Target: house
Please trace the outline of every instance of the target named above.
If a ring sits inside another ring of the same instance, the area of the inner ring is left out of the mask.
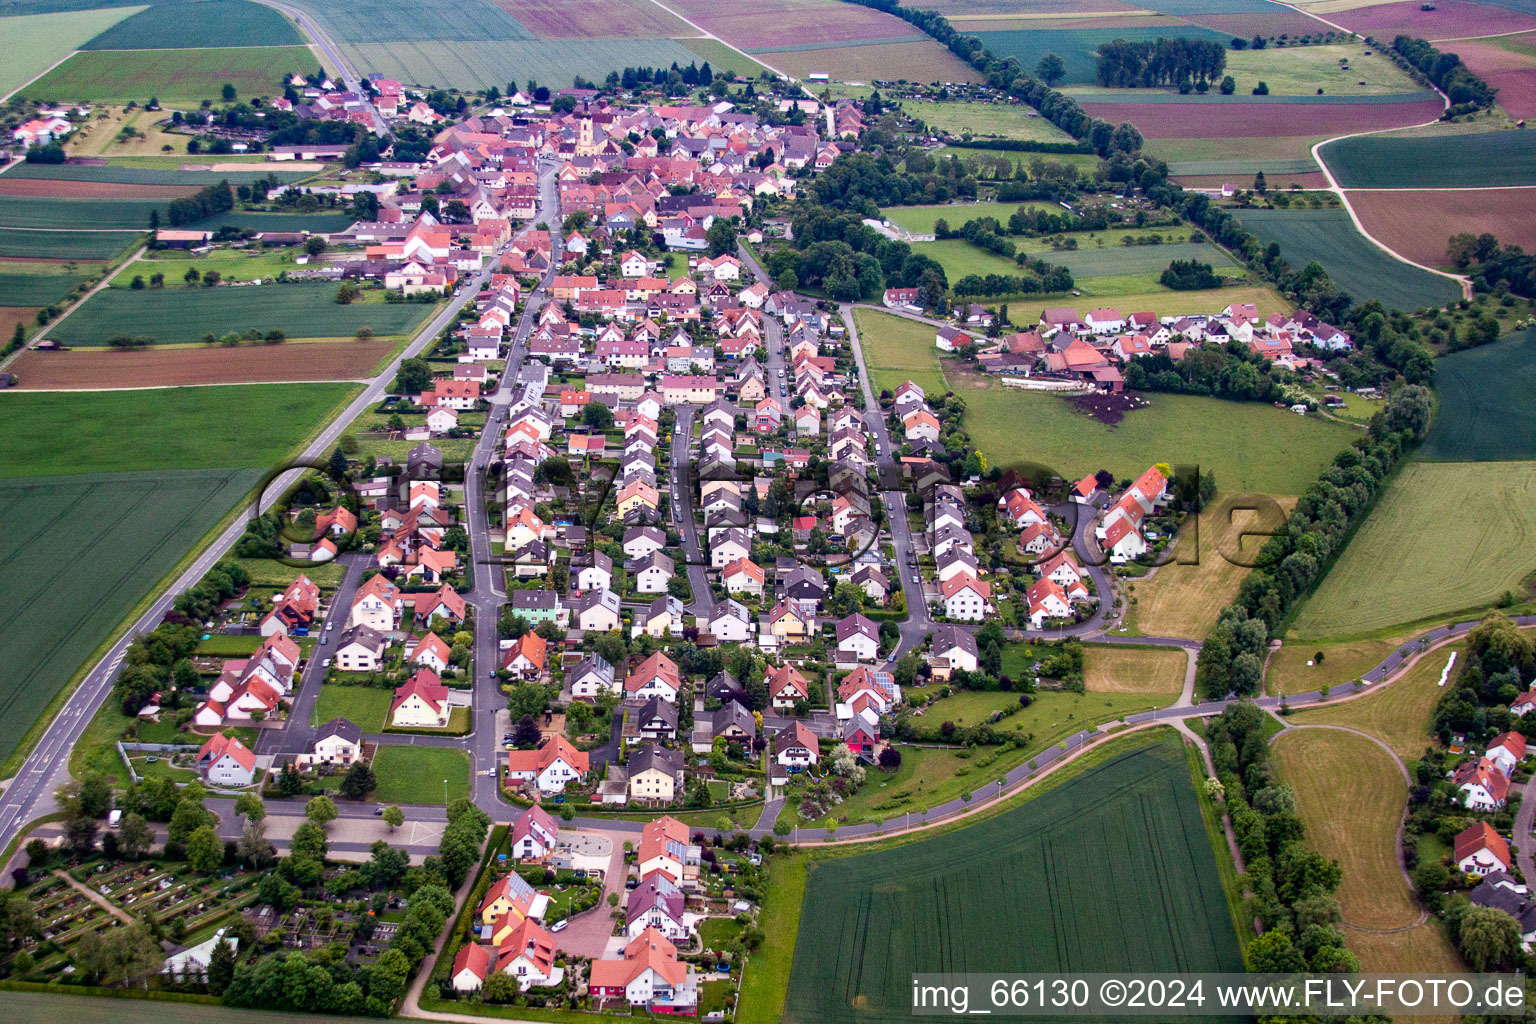
[[[990,599],[991,588],[989,583],[982,581],[967,573],[962,573],[941,584],[942,601],[946,616],[953,619],[976,621],[982,620],[991,608]]]
[[[605,589],[581,592],[574,600],[572,607],[575,628],[585,631],[607,632],[619,629],[621,621],[621,604],[618,594]]]
[[[629,674],[624,683],[626,699],[633,703],[640,703],[655,697],[674,703],[678,700],[681,687],[678,665],[658,650],[647,658]]]
[[[956,352],[968,345],[974,340],[972,336],[963,331],[948,327],[942,327],[937,330],[935,337],[935,346],[943,352]]]
[[[614,669],[611,663],[601,656],[594,653],[584,657],[575,668],[567,673],[567,679],[574,697],[593,699],[603,693],[617,692],[619,687],[615,680]]]
[[[320,727],[310,753],[299,757],[300,764],[349,766],[363,757],[363,733],[359,726],[344,718],[334,718]]]
[[[1132,521],[1123,515],[1109,521],[1097,531],[1100,547],[1110,558],[1111,562],[1119,564],[1139,558],[1148,551],[1148,546]]]
[[[663,871],[675,884],[683,885],[688,881],[688,866],[696,868],[699,856],[698,848],[689,846],[689,831],[684,823],[668,815],[647,823],[643,827],[636,860],[639,875],[642,880],[654,871]]]
[[[580,590],[611,590],[613,577],[613,560],[601,551],[594,550],[582,556],[572,560],[571,567],[575,571],[574,584]]]
[[[1042,629],[1046,621],[1054,619],[1065,619],[1071,616],[1071,606],[1066,591],[1049,577],[1043,577],[1030,586],[1027,592],[1030,626],[1037,630]]]
[[[638,732],[644,739],[656,741],[666,740],[670,741],[676,738],[679,716],[677,705],[658,697],[651,697],[636,713],[635,718]]]
[[[809,685],[806,679],[794,666],[786,664],[770,669],[764,679],[770,695],[772,708],[781,711],[792,711],[796,704],[809,698]]]
[[[720,708],[708,717],[697,716],[693,738],[693,748],[696,753],[710,753],[715,739],[723,738],[732,743],[749,744],[757,738],[758,733],[756,717],[745,705],[734,700],[725,700]]]
[[[497,971],[514,976],[517,980],[519,991],[526,991],[533,987],[557,987],[563,979],[564,969],[555,965],[556,946],[553,937],[529,917],[521,920],[503,939],[497,948]]]
[[[534,750],[514,750],[508,752],[507,777],[510,784],[532,782],[539,791],[546,793],[561,792],[568,783],[578,781],[590,771],[589,754],[578,750],[562,736],[555,734]]]
[[[819,760],[819,744],[815,734],[805,722],[795,721],[784,728],[773,738],[773,757],[777,764],[792,771],[798,771],[816,765]]]
[[[686,895],[665,873],[654,872],[629,893],[626,902],[626,921],[625,934],[633,939],[649,928],[655,929],[670,940],[686,939],[690,933],[684,914]]]
[[[1100,308],[1089,311],[1084,318],[1084,322],[1094,335],[1118,334],[1126,329],[1126,321],[1118,309],[1112,308]]]
[[[838,718],[844,718],[853,713],[869,708],[878,716],[891,710],[901,700],[901,692],[891,673],[877,671],[861,664],[845,676],[838,686]]]
[[[1526,757],[1527,747],[1527,740],[1522,734],[1508,731],[1494,737],[1484,756],[1493,763],[1506,776],[1512,776],[1515,766]]]
[[[763,569],[748,558],[744,557],[730,562],[722,568],[721,579],[729,594],[745,594],[761,598],[764,589],[765,573]]]
[[[635,583],[637,591],[644,594],[657,594],[666,593],[670,582],[675,576],[675,562],[658,551],[637,561],[629,566],[629,572]]]
[[[1516,920],[1524,949],[1528,952],[1536,941],[1536,905],[1524,896],[1525,886],[1517,884],[1514,878],[1507,874],[1497,871],[1483,876],[1483,880],[1467,896],[1474,905],[1496,908]]]
[[[646,742],[630,755],[627,766],[629,780],[628,793],[630,800],[643,800],[661,804],[670,804],[683,795],[685,758],[682,752],[667,749],[653,742]]]
[[[979,649],[973,633],[953,625],[942,624],[935,626],[932,634],[931,655],[948,663],[951,671],[958,669],[968,671],[975,671],[979,663]]]
[[[643,1006],[656,1013],[673,1013],[694,1014],[697,1008],[697,985],[690,982],[687,966],[677,959],[676,947],[661,933],[648,928],[624,947],[622,959],[595,959],[589,966],[588,985],[591,996],[600,1003],[624,1001],[633,1006]]]
[[[204,778],[213,785],[237,787],[250,785],[253,780],[256,763],[255,755],[238,738],[217,734],[206,740],[198,752],[197,765]]]
[[[490,885],[477,910],[477,917],[482,931],[508,918],[516,920],[528,917],[542,917],[548,902],[548,898],[536,892],[528,882],[515,873],[510,873],[498,879]]]
[[[707,630],[717,643],[743,642],[749,639],[752,630],[749,612],[740,602],[730,599],[717,602],[711,609],[707,622]]]
[[[430,628],[438,621],[455,625],[463,622],[466,614],[466,603],[450,584],[444,584],[439,590],[428,595],[416,595],[414,603],[414,622],[425,628]]]
[[[411,663],[421,667],[429,668],[441,675],[448,668],[451,656],[451,650],[447,643],[433,633],[429,633],[415,643],[415,647],[409,650],[408,658]]]
[[[1452,781],[1462,795],[1464,806],[1473,810],[1491,811],[1503,806],[1506,802],[1510,783],[1508,778],[1488,758],[1480,758],[1475,761],[1470,761],[1457,768],[1452,775]]]
[[[281,593],[272,598],[273,608],[261,619],[260,632],[264,637],[280,633],[286,635],[304,635],[312,627],[319,605],[320,589],[306,576],[301,574]],[[353,516],[353,530],[357,521]]]
[[[362,625],[381,634],[394,631],[399,620],[403,606],[399,588],[383,575],[376,575],[364,581],[355,592],[348,620],[350,625]]]
[[[539,588],[515,590],[510,593],[511,600],[510,605],[513,612],[531,623],[538,624],[547,623],[560,624],[564,609],[558,593],[552,590]]]
[[[859,661],[874,661],[878,657],[879,649],[878,628],[873,621],[857,612],[838,621],[835,627],[837,648],[840,653],[849,654]]]
[[[1486,822],[1478,822],[1456,835],[1453,845],[1453,860],[1460,873],[1482,877],[1494,872],[1508,873],[1513,862],[1507,842]]]
[[[1527,713],[1536,708],[1536,690],[1528,690],[1519,694],[1510,705],[1511,714],[1517,718],[1521,718]]]
[[[473,942],[469,942],[462,946],[455,959],[450,977],[451,984],[456,991],[463,992],[478,991],[482,986],[491,964],[491,956],[486,946]]]
[[[385,638],[380,633],[365,625],[354,625],[341,633],[333,663],[338,671],[353,672],[373,672],[381,669],[386,645]]]
[[[510,833],[510,846],[512,857],[519,859],[533,859],[545,857],[554,851],[558,842],[559,826],[553,816],[536,804],[525,809],[513,823]]]
[[[546,670],[547,642],[537,632],[529,631],[517,639],[502,657],[501,668],[511,674],[512,678],[526,681],[535,680],[543,676]]]
[[[416,671],[405,684],[395,690],[390,709],[390,724],[398,728],[446,728],[450,718],[450,708],[447,689],[432,670],[423,668]]]

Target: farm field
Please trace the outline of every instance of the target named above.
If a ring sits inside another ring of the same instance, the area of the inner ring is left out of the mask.
[[[882,209],[881,215],[895,224],[915,234],[932,233],[937,220],[944,219],[955,229],[970,219],[992,217],[1003,223],[1015,212],[1021,209],[1038,209],[1059,211],[1060,207],[1054,203],[1031,201],[1022,203],[988,202],[899,206]]]
[[[293,5],[313,17],[337,42],[356,43],[445,40],[468,41],[512,41],[533,39],[534,35],[502,7],[487,0],[363,0],[342,6],[320,0],[297,0]]]
[[[934,329],[929,325],[890,314],[859,308],[854,311],[854,319],[863,353],[872,378],[871,385],[874,391],[891,390],[910,379],[924,388],[925,392],[941,394],[949,388],[938,365],[934,345]]]
[[[1344,876],[1337,894],[1346,924],[1361,928],[1387,929],[1411,926],[1421,913],[1397,860],[1396,835],[1407,799],[1408,785],[1390,755],[1369,738],[1333,729],[1286,729],[1272,742],[1281,777],[1295,790],[1297,810],[1307,827],[1307,842],[1325,858],[1339,860]]]
[[[1261,171],[1280,180],[1289,181],[1288,175],[1320,174],[1317,164],[1309,157],[1289,160],[1246,159],[1238,158],[1206,160],[1192,159],[1168,159],[1170,174],[1177,177],[1200,176],[1219,176],[1248,178]],[[1175,156],[1180,144],[1163,142],[1165,149]]]
[[[1313,96],[1321,87],[1324,96],[1374,96],[1418,93],[1424,90],[1389,57],[1373,50],[1370,57],[1363,56],[1368,47],[1359,42],[1351,44],[1274,48],[1259,50],[1229,50],[1226,55],[1226,74],[1235,78],[1238,95],[1247,94],[1261,80],[1267,84],[1271,95]],[[1348,70],[1341,70],[1343,60],[1348,60]]]
[[[496,5],[509,14],[522,26],[540,39],[597,38],[620,36],[645,37],[668,37],[694,34],[694,30],[684,22],[648,0],[497,0]]]
[[[1536,567],[1536,547],[1531,538],[1536,526],[1526,511],[1536,499],[1536,462],[1507,462],[1492,468],[1486,463],[1412,462],[1402,469],[1294,620],[1293,633],[1302,638],[1346,638],[1396,625],[1458,613],[1492,603],[1507,590],[1520,591],[1522,582]]]
[[[1536,246],[1536,206],[1530,189],[1457,190],[1351,190],[1346,194],[1351,206],[1373,236],[1409,258],[1429,266],[1447,266],[1446,243],[1451,236],[1465,231],[1473,234],[1494,233],[1502,244],[1517,244],[1529,251]]]
[[[195,187],[180,185],[137,184],[104,182],[56,180],[0,175],[0,195],[54,199],[155,199],[163,202],[189,195],[195,191]]]
[[[700,58],[701,63],[707,61],[711,66],[713,73],[728,71],[744,77],[754,77],[762,72],[762,65],[748,56],[744,56],[716,39],[704,37],[685,37],[675,40]]]
[[[920,38],[905,42],[883,42],[875,45],[863,44],[807,50],[763,52],[765,60],[786,74],[802,78],[814,73],[825,72],[838,79],[863,81],[907,78],[920,81],[973,82],[982,78],[967,64],[963,63],[932,39]]]
[[[194,384],[234,384],[287,381],[327,381],[364,379],[396,348],[396,340],[376,338],[366,342],[340,341],[280,345],[249,344],[233,348],[215,347],[153,349],[125,352],[95,348],[56,352],[24,351],[9,368],[19,377],[19,390],[54,390],[176,386]]]
[[[190,3],[156,4],[123,19],[79,48],[86,50],[143,50],[209,47],[239,47],[303,45],[305,41],[296,28],[275,9],[246,0],[198,0]]]
[[[1501,187],[1536,184],[1536,139],[1524,132],[1512,131],[1418,136],[1389,136],[1342,139],[1319,150],[1341,186],[1347,189],[1370,188],[1397,188]]]
[[[1157,288],[1156,279],[1173,259],[1193,259],[1212,264],[1218,274],[1241,275],[1242,271],[1223,251],[1208,243],[1185,243],[1125,246],[1118,243],[1119,234],[1107,231],[1103,236],[1104,248],[1095,248],[1091,243],[1076,250],[1031,250],[1031,256],[1068,268],[1072,273],[1079,289],[1090,294],[1094,291],[1092,278],[1148,275],[1148,284]],[[968,274],[1019,274],[1019,269],[1014,262],[982,250],[961,239],[948,239],[940,241],[912,243],[913,251],[932,257],[943,266],[951,286]]]
[[[675,61],[684,67],[698,57],[672,39],[609,39],[492,41],[476,38],[464,41],[428,40],[340,43],[341,49],[359,70],[375,76],[396,77],[407,83],[464,89],[503,88],[512,77],[562,84],[577,74],[600,81],[609,71],[627,66],[666,66]],[[436,14],[431,24],[439,24]]]
[[[1206,189],[1215,190],[1229,184],[1242,188],[1249,188],[1253,185],[1249,175],[1214,174],[1210,175],[1179,175],[1169,179],[1187,189]],[[1265,171],[1270,190],[1299,188],[1306,189],[1324,189],[1328,187],[1327,179],[1321,171],[1302,173],[1283,173]]]
[[[470,797],[470,759],[464,751],[450,748],[440,748],[380,745],[372,765],[378,784],[373,799],[384,804],[425,804],[440,805]]]
[[[21,324],[25,330],[36,327],[35,315],[41,307],[13,306],[0,306],[0,337],[8,339],[12,337],[17,324]]]
[[[1328,18],[1360,34],[1385,39],[1404,33],[1431,40],[1490,35],[1536,29],[1536,17],[1529,11],[1459,0],[1444,0],[1435,4],[1433,10],[1425,11],[1420,3],[1404,0],[1400,2],[1380,4],[1328,14]]]
[[[985,150],[961,145],[942,146],[933,152],[935,159],[952,155],[962,159],[973,159],[979,157],[995,158],[1001,156],[1010,159],[1015,166],[1022,164],[1028,166],[1034,159],[1072,165],[1082,174],[1091,174],[1102,161],[1093,153],[1046,154],[1027,152],[1016,152]]]
[[[191,286],[184,281],[188,269],[195,268],[201,277],[211,271],[217,271],[225,281],[271,280],[284,271],[299,269],[292,260],[298,249],[275,249],[255,250],[216,249],[205,254],[195,254],[181,250],[150,251],[138,260],[124,266],[111,280],[111,287],[129,288],[134,277],[142,277],[147,281],[156,272],[164,274],[166,289],[185,289]]]
[[[1265,243],[1278,243],[1283,257],[1297,269],[1314,260],[1323,265],[1336,285],[1358,304],[1374,297],[1390,308],[1410,310],[1453,303],[1462,296],[1458,283],[1393,259],[1361,235],[1343,209],[1310,210],[1243,210],[1238,213],[1239,220]]]
[[[1153,41],[1159,38],[1187,38],[1214,41],[1226,45],[1231,36],[1190,24],[1133,27],[1121,25],[1117,20],[1113,25],[1100,28],[1037,28],[997,31],[982,31],[974,33],[998,59],[1017,58],[1022,68],[1031,69],[1048,53],[1057,53],[1066,68],[1062,85],[1090,85],[1096,82],[1097,69],[1096,50],[1101,44],[1120,39],[1128,41]]]
[[[0,226],[11,228],[37,229],[147,230],[151,211],[158,211],[163,224],[166,219],[167,199],[71,199],[0,195]]]
[[[1187,660],[1185,653],[1177,649],[1104,645],[1088,645],[1085,649],[1085,686],[1090,693],[1130,693],[1172,698],[1181,692],[1186,674]]]
[[[0,18],[0,38],[5,42],[0,51],[0,96],[16,90],[82,45],[117,22],[134,14],[136,7],[120,7],[113,9],[62,11]]]
[[[0,640],[7,652],[7,669],[0,690],[0,757],[8,757],[42,711],[112,628],[259,479],[260,469],[223,468],[10,478],[0,481],[0,521],[5,537],[4,554],[8,570],[28,586],[8,588],[0,600]],[[23,451],[40,454],[69,434],[63,431]],[[6,472],[31,468],[19,459]],[[121,433],[122,423],[108,427]]]
[[[358,391],[352,384],[283,384],[200,388],[176,391],[155,389],[77,394],[54,393],[11,393],[0,396],[0,435],[8,438],[8,456],[0,472],[19,477],[177,469],[210,469],[236,466],[268,468],[285,458],[312,429]]]
[[[263,47],[217,47],[169,50],[96,50],[77,53],[25,89],[27,97],[50,102],[124,103],[131,101],[142,102],[155,95],[166,108],[194,108],[204,99],[218,99],[223,83],[234,84],[241,99],[279,94],[281,77],[291,73],[312,71],[320,62],[305,46]]]
[[[1075,141],[1070,135],[1033,111],[1028,105],[963,102],[926,102],[908,101],[903,104],[903,111],[910,116],[923,120],[931,129],[944,131],[956,136],[967,134],[1030,141],[1071,143]],[[1025,156],[1058,159],[1056,154],[1032,154]]]
[[[68,272],[62,264],[0,264],[0,306],[41,306],[51,304],[65,297],[80,283],[85,280],[85,275]]]
[[[1193,521],[1187,521],[1174,547],[1172,559],[1148,579],[1128,581],[1135,603],[1132,610],[1136,627],[1143,634],[1202,640],[1213,628],[1222,608],[1231,602],[1250,569],[1229,559],[1226,555],[1255,557],[1267,538],[1260,536],[1241,537],[1242,531],[1271,532],[1283,526],[1285,512],[1294,506],[1295,498],[1281,496],[1275,500],[1282,511],[1267,513],[1241,509],[1245,503],[1236,494],[1222,494]]]
[[[102,346],[117,333],[149,333],[159,345],[198,344],[206,333],[218,336],[251,328],[283,330],[290,339],[314,337],[337,338],[351,337],[361,326],[370,326],[377,336],[408,333],[432,311],[433,305],[371,301],[340,305],[334,301],[335,288],[328,284],[298,283],[189,289],[103,289],[49,331],[47,335],[69,346]]]
[[[1319,168],[1311,156],[1311,147],[1327,136],[1294,135],[1214,137],[1196,138],[1148,138],[1144,146],[1144,151],[1168,162],[1174,173],[1234,174],[1251,175],[1262,168],[1267,174],[1272,166],[1282,171],[1304,166],[1311,171]],[[1191,170],[1192,164],[1200,170]]]
[[[45,259],[109,259],[123,252],[143,236],[139,231],[42,231],[0,227],[0,257],[27,257]]]
[[[1288,643],[1270,654],[1265,671],[1265,692],[1274,695],[1284,695],[1318,690],[1325,686],[1334,688],[1351,683],[1386,657],[1396,645],[1388,639],[1336,643],[1325,641]],[[1309,664],[1320,651],[1325,656],[1320,663]]]
[[[1149,139],[1243,138],[1260,124],[1275,138],[1296,137],[1320,133],[1328,135],[1393,128],[1437,120],[1443,106],[1435,99],[1383,103],[1268,103],[1258,112],[1251,103],[1233,102],[1184,103],[1178,102],[1139,102],[1120,99],[1114,102],[1086,101],[1081,104],[1089,115],[1117,124],[1129,120]],[[1307,154],[1304,150],[1281,153],[1288,158],[1299,158]]]
[[[162,161],[150,162],[142,159],[131,162],[126,158],[106,164],[14,164],[0,176],[0,183],[14,184],[20,180],[43,180],[65,184],[71,187],[90,182],[100,183],[181,186],[190,190],[225,180],[232,184],[247,183],[258,178],[273,176],[285,183],[307,177],[324,165],[305,163],[297,169],[268,170],[281,165],[249,165],[242,171],[229,169],[241,164],[222,165],[214,170],[214,165],[197,162],[198,158],[177,154]],[[190,171],[187,166],[206,168]]]
[[[668,6],[714,35],[746,50],[764,47],[887,39],[911,36],[920,31],[899,18],[867,7],[844,5],[832,0],[671,0]]]
[[[1436,360],[1439,409],[1420,453],[1420,458],[1446,460],[1536,459],[1536,415],[1528,399],[1536,382],[1536,329],[1529,329],[1489,345],[1454,353]]]
[[[932,951],[943,945],[945,968],[952,971],[1159,970],[1238,970],[1241,962],[1182,748],[1170,740],[1113,757],[1028,803],[967,828],[873,853],[808,862],[805,900],[817,911],[801,915],[783,1020],[806,1024],[849,1020],[852,1006],[861,1022],[909,1020],[911,974],[932,965]],[[1064,851],[1090,846],[1127,870],[1105,873],[1096,859],[1066,856]]]
[[[1459,40],[1454,45],[1454,50],[1468,68],[1498,90],[1497,102],[1512,118],[1527,118],[1536,114],[1536,33],[1483,40]]]

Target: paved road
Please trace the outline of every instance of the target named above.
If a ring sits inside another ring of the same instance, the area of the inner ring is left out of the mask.
[[[708,561],[700,541],[692,503],[692,474],[690,470],[692,455],[692,426],[697,410],[693,405],[677,406],[670,456],[670,494],[673,525],[681,536],[687,577],[692,591],[692,599],[686,606],[691,614],[708,616],[715,603],[707,572]]]
[[[275,0],[258,0],[297,21],[304,31],[315,43],[338,73],[348,91],[363,94],[360,77],[340,49],[329,37],[305,12]],[[386,131],[384,119],[371,101],[365,104],[375,120],[375,134],[383,135]]]

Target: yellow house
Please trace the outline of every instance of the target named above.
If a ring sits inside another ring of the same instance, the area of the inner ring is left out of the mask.
[[[497,881],[489,888],[479,908],[480,923],[484,925],[492,925],[504,917],[514,925],[529,913],[537,895],[528,883],[515,873],[510,873]]]
[[[780,600],[770,612],[770,631],[777,639],[790,641],[802,639],[809,634],[809,623],[786,601]]]
[[[679,751],[671,751],[654,744],[645,744],[629,758],[629,796],[631,800],[642,800],[671,804],[680,793],[683,775],[683,754]]]
[[[633,508],[642,505],[654,510],[658,507],[658,493],[656,489],[647,484],[642,480],[637,479],[632,481],[620,491],[617,502],[617,509],[621,516],[627,515]]]
[[[444,728],[448,725],[450,714],[447,687],[443,685],[437,675],[429,669],[418,669],[405,684],[396,689],[390,712],[391,724],[396,727]]]
[[[742,382],[738,390],[739,400],[743,403],[755,403],[762,400],[766,394],[765,388],[762,380],[756,376],[751,376]]]

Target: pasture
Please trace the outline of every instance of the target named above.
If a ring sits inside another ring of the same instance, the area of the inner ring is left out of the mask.
[[[978,824],[877,852],[808,861],[805,901],[814,912],[801,914],[783,1020],[804,1024],[852,1020],[885,1022],[910,1019],[912,972],[939,968],[932,951],[944,949],[942,969],[957,971],[1147,970],[1239,970],[1242,963],[1181,745],[1170,739],[1111,757],[1058,787]],[[1091,858],[1070,855],[1087,847],[1099,853]],[[1123,870],[1103,871],[1105,861]]]
[[[164,107],[195,108],[203,99],[217,100],[225,82],[234,85],[241,100],[281,93],[281,79],[291,73],[310,73],[320,61],[305,46],[218,47],[166,50],[106,50],[80,51],[24,90],[27,97],[49,102],[123,104],[156,96]]]
[[[0,757],[8,757],[54,697],[122,618],[256,482],[260,470],[219,468],[0,479],[0,522],[6,566],[28,585],[8,588],[0,598],[0,641],[5,647],[7,669],[0,690]],[[64,429],[29,446],[16,445],[12,454],[27,453],[7,466],[6,472],[27,471],[31,459],[44,456],[71,435]],[[101,427],[123,434],[126,424],[106,421]],[[0,419],[11,419],[1,402]]]
[[[1108,645],[1088,645],[1085,650],[1085,686],[1090,693],[1121,693],[1149,695],[1169,702],[1182,691],[1188,662],[1185,653],[1178,649]]]
[[[1492,344],[1451,354],[1436,361],[1439,408],[1419,457],[1434,460],[1536,459],[1536,413],[1529,399],[1536,384],[1536,329],[1529,329]]]
[[[1297,269],[1315,260],[1324,266],[1336,285],[1358,304],[1374,297],[1388,307],[1410,311],[1429,306],[1446,306],[1462,297],[1458,283],[1396,260],[1361,235],[1344,209],[1313,209],[1305,210],[1242,210],[1237,213],[1240,221],[1266,244],[1277,243],[1285,260]]]
[[[1372,235],[1393,249],[1424,265],[1448,267],[1445,248],[1450,237],[1459,233],[1494,233],[1502,244],[1517,244],[1529,251],[1536,247],[1536,203],[1529,188],[1464,190],[1351,190],[1347,194],[1348,201]]]
[[[1536,569],[1536,523],[1527,512],[1536,500],[1536,462],[1477,463],[1413,462],[1403,467],[1296,617],[1292,629],[1301,638],[1346,638],[1408,623],[1460,614],[1492,604],[1507,590],[1522,592],[1522,581]]]
[[[420,804],[441,805],[470,796],[470,758],[464,751],[450,748],[440,748],[380,745],[372,765],[378,785],[373,799],[386,804]]]
[[[1234,77],[1239,95],[1247,94],[1261,80],[1267,84],[1271,95],[1313,96],[1321,88],[1324,96],[1375,96],[1418,93],[1424,90],[1389,57],[1372,48],[1372,56],[1363,56],[1368,47],[1362,43],[1270,48],[1260,50],[1228,50],[1225,74]],[[1343,60],[1348,62],[1348,70],[1344,70]]]
[[[685,37],[675,40],[690,51],[697,55],[701,62],[708,62],[715,73],[729,71],[743,77],[755,77],[763,70],[762,65],[750,57],[737,52],[717,39],[702,37]]]
[[[27,350],[9,368],[19,376],[18,389],[81,390],[121,387],[162,387],[199,384],[236,384],[270,382],[357,380],[366,378],[396,349],[397,341],[377,338],[366,342],[340,341],[277,345],[245,344],[238,347],[171,348],[124,352],[96,348],[54,352]]]
[[[1364,137],[1343,139],[1323,147],[1319,153],[1343,188],[1389,188],[1396,189],[1507,186],[1536,184],[1536,136],[1520,131],[1490,132],[1411,136]]]
[[[202,285],[188,285],[184,279],[189,269],[196,269],[201,277],[212,271],[217,272],[225,282],[236,281],[271,280],[281,273],[298,269],[293,259],[298,250],[283,248],[246,249],[219,249],[197,255],[185,250],[166,250],[149,252],[139,259],[125,265],[111,280],[111,287],[129,288],[134,277],[144,278],[146,282],[156,273],[164,274],[166,288],[183,289]]]
[[[890,314],[862,308],[854,310],[854,319],[865,361],[871,375],[871,385],[877,394],[881,390],[892,390],[908,379],[923,387],[928,394],[943,394],[948,388],[937,360],[934,329],[929,325]]]
[[[135,11],[132,7],[11,16],[0,18],[0,40],[4,41],[0,51],[0,96],[20,88],[78,47]]]
[[[1040,59],[1050,52],[1062,58],[1066,73],[1060,85],[1091,85],[1097,82],[1097,47],[1112,40],[1153,41],[1159,38],[1187,38],[1214,41],[1226,45],[1231,35],[1192,25],[1180,24],[1135,27],[1116,24],[1112,27],[1063,29],[1047,28],[976,32],[976,36],[998,59],[1017,58],[1023,68],[1032,70]]]
[[[1150,245],[1120,245],[1120,233],[1112,230],[1095,237],[1079,235],[1079,249],[1057,251],[1030,246],[1030,255],[1054,265],[1064,266],[1072,272],[1077,288],[1087,294],[1095,293],[1093,278],[1147,275],[1146,286],[1158,288],[1157,278],[1171,261],[1193,259],[1212,264],[1217,274],[1239,276],[1244,272],[1224,251],[1208,243],[1181,243]],[[932,257],[943,266],[952,287],[964,275],[1020,274],[1018,266],[1011,260],[996,256],[961,239],[947,239],[942,241],[913,243],[913,251]]]
[[[139,231],[49,231],[18,229],[0,227],[0,257],[14,258],[21,257],[86,260],[97,259],[109,259],[123,252],[144,237]]]
[[[1041,116],[1032,108],[1022,103],[1012,104],[968,102],[930,102],[906,101],[903,105],[903,112],[925,122],[931,130],[946,132],[954,136],[973,135],[1028,141],[1071,143],[1075,141],[1070,135]],[[1057,159],[1057,154],[1026,154],[1027,157],[1039,156],[1044,159]]]
[[[1232,494],[1223,494],[1195,518],[1187,520],[1174,546],[1172,559],[1145,580],[1129,580],[1135,627],[1144,634],[1202,640],[1213,628],[1222,608],[1231,602],[1250,569],[1249,565],[1265,542],[1266,534],[1282,528],[1286,512],[1294,505],[1294,498],[1280,497],[1273,506],[1260,501],[1244,501]]]
[[[49,331],[47,335],[69,346],[103,346],[117,334],[149,334],[159,345],[198,344],[208,333],[217,336],[230,332],[281,330],[290,338],[351,338],[361,326],[369,326],[377,336],[408,333],[434,309],[426,304],[371,301],[340,305],[335,302],[336,287],[322,282],[186,289],[102,289]]]
[[[89,394],[8,392],[0,396],[0,435],[8,439],[8,455],[0,474],[29,477],[71,474],[243,467],[269,468],[284,459],[322,422],[359,391],[356,385],[315,383],[94,392]]]
[[[886,208],[880,212],[882,216],[908,231],[917,234],[933,233],[936,220],[945,219],[952,228],[958,228],[967,221],[990,216],[1005,224],[1013,213],[1021,209],[1038,209],[1061,211],[1061,207],[1054,203],[1031,201],[1021,203],[987,202],[903,206]]]
[[[275,9],[247,0],[198,0],[191,2],[150,6],[116,23],[80,47],[85,50],[143,50],[209,47],[239,47],[303,45],[304,40],[296,28]]]

